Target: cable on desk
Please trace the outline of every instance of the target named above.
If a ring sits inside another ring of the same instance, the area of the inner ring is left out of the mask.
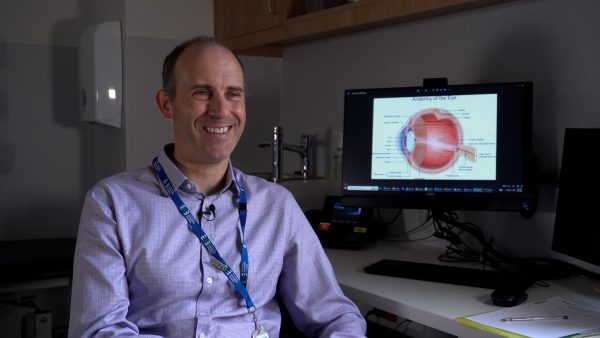
[[[383,217],[382,217],[380,208],[377,208],[375,209],[378,217],[380,227],[381,226],[388,226],[394,223],[402,213],[402,209],[398,209],[398,211],[391,221],[383,221]]]
[[[473,223],[464,222],[460,222],[456,213],[452,211],[444,211],[430,210],[429,213],[434,226],[434,232],[433,236],[439,238],[447,240],[450,244],[448,245],[446,253],[439,257],[440,261],[453,262],[481,262],[485,265],[488,264],[495,268],[499,265],[494,253],[495,251],[492,246],[493,240],[487,241],[481,229]],[[479,244],[480,248],[475,248],[464,239],[467,235],[476,240],[476,244]]]
[[[544,285],[540,280],[565,277],[570,274],[575,273],[581,274],[593,279],[600,279],[600,274],[594,273],[574,265],[556,259],[536,257],[523,258],[507,255],[495,249],[493,245],[493,238],[487,240],[482,230],[476,224],[459,221],[456,213],[452,211],[429,210],[429,214],[432,220],[434,228],[433,236],[446,240],[450,243],[447,247],[447,251],[438,258],[442,261],[451,262],[481,262],[484,266],[490,266],[497,270],[506,271],[516,268],[530,274],[537,284]],[[476,249],[466,241],[467,237],[475,240],[480,247]]]
[[[431,226],[431,218],[428,212],[428,216],[425,221],[413,228],[405,231],[402,233],[392,237],[387,236],[379,238],[381,240],[388,241],[411,242],[425,240],[431,238],[433,235],[433,233],[428,235],[424,237],[413,239],[406,239],[412,234],[414,234],[424,230]],[[391,222],[383,222],[379,209],[377,209],[377,213],[379,220],[378,224],[380,227],[384,226],[388,226],[394,223],[395,221],[401,213],[403,209],[400,209],[394,218]]]
[[[480,227],[473,223],[460,221],[457,212],[445,210],[428,210],[427,217],[421,224],[394,237],[381,237],[380,240],[410,242],[424,240],[434,237],[446,240],[450,243],[446,248],[446,252],[438,257],[439,261],[450,262],[480,262],[484,270],[488,267],[501,271],[511,272],[520,271],[526,274],[529,273],[537,285],[549,286],[542,281],[565,277],[574,274],[584,275],[589,278],[600,280],[600,274],[589,271],[575,265],[555,259],[539,257],[516,257],[505,254],[497,250],[494,246],[494,238],[487,239]],[[398,211],[391,221],[384,221],[379,209],[376,209],[379,229],[393,224],[402,213],[402,208]],[[407,239],[408,236],[427,229],[429,226],[433,226],[433,232],[429,235],[415,239]]]

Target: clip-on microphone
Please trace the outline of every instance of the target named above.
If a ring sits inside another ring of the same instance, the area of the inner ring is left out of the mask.
[[[215,219],[216,213],[215,214],[216,207],[213,205],[215,204],[210,204],[207,209],[199,211],[199,218],[201,217],[207,221],[212,221]]]

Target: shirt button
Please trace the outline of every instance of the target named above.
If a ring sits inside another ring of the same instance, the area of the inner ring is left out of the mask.
[[[212,284],[213,280],[211,277],[207,277],[206,281],[208,284]]]
[[[192,188],[192,186],[189,182],[188,184],[187,182],[186,187],[187,190],[191,190]]]

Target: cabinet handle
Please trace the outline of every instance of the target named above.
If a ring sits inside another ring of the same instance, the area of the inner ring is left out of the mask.
[[[267,9],[269,14],[274,14],[272,15],[276,14],[276,11],[273,5],[273,0],[268,0],[268,4]]]

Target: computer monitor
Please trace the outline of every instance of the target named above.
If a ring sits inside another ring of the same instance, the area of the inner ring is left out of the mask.
[[[533,177],[532,134],[532,82],[453,85],[368,89],[349,89],[345,91],[342,181],[343,204],[390,208],[442,210],[502,210],[519,211],[525,216],[530,217],[535,209],[536,189]]]
[[[600,205],[600,197],[598,193],[600,189],[600,179],[597,169],[600,165],[600,160],[596,154],[595,146],[600,138],[600,129],[586,129],[566,128],[564,136],[564,143],[556,208],[552,247],[553,250],[567,256],[595,266],[600,273],[600,224],[598,223],[596,210]]]

